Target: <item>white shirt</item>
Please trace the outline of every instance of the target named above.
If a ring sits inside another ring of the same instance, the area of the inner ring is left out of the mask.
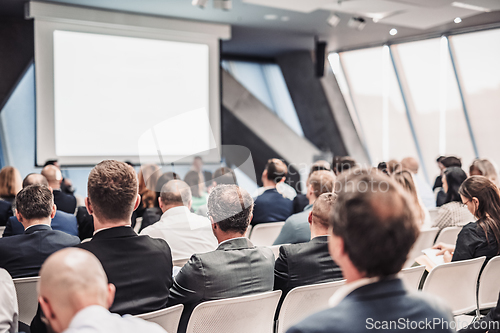
[[[218,245],[217,240],[213,234],[210,220],[206,217],[201,216],[190,212],[188,208],[183,206],[168,209],[162,216],[160,220],[152,225],[147,227],[141,231],[140,235],[148,235],[154,238],[160,238],[165,240],[171,248],[172,260],[189,258],[196,253],[204,253],[212,251],[216,249]]]
[[[92,305],[78,312],[73,318],[68,328],[63,333],[100,333],[126,333],[131,332],[135,333],[139,332],[158,333],[165,333],[166,331],[157,324],[148,322],[141,319],[126,315],[122,317],[120,315],[111,313],[106,309],[97,305]]]
[[[12,279],[9,273],[4,269],[0,268],[0,333],[13,333],[17,332],[18,326],[18,308],[17,297],[14,284]]]

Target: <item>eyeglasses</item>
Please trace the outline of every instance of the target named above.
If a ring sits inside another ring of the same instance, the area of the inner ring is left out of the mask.
[[[469,200],[467,201],[463,203],[462,202],[463,207],[467,207],[467,204],[472,201]]]

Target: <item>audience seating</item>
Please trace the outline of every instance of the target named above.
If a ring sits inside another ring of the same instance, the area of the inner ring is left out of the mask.
[[[249,225],[245,234],[245,237],[249,238],[250,235],[252,230],[252,225]]]
[[[325,283],[298,287],[291,290],[286,296],[281,307],[277,323],[277,333],[285,332],[286,330],[303,319],[314,313],[322,310],[328,308],[328,302],[332,295],[341,287],[345,284],[345,280],[343,280]]]
[[[266,223],[258,224],[252,228],[249,239],[256,246],[272,246],[274,242],[278,236],[285,222],[274,222],[270,223]]]
[[[486,257],[483,256],[478,258],[442,264],[435,267],[428,275],[423,285],[422,291],[433,294],[445,300],[455,316],[461,314],[465,314],[476,309],[477,305],[476,298],[476,290],[477,282],[480,270],[484,262]]]
[[[31,277],[27,278],[21,278],[13,279],[16,291],[18,301],[19,313],[19,321],[24,323],[28,325],[30,324],[37,311],[38,303],[37,288],[37,284],[40,278],[41,277]]]
[[[456,244],[456,242],[458,235],[462,229],[462,227],[445,227],[447,228],[442,229],[437,238],[435,243],[437,244],[439,243]]]
[[[280,245],[276,245],[268,246],[273,252],[275,259],[276,260],[278,259],[279,255],[279,250],[282,245],[289,245],[287,244],[284,244]]]
[[[0,226],[0,238],[2,238],[3,234],[4,231],[6,227],[4,226]]]
[[[134,230],[138,235],[141,229],[143,217],[138,217],[137,216],[136,221],[134,228]]]
[[[414,263],[416,258],[422,255],[422,250],[432,247],[437,234],[439,230],[438,228],[429,228],[431,229],[421,230],[419,235],[415,243],[409,253],[408,259],[403,268],[407,268],[411,267]]]
[[[173,266],[183,267],[189,260],[191,258],[181,258],[183,259],[179,259],[173,260]]]
[[[487,309],[492,308],[496,306],[498,300],[498,296],[500,292],[500,285],[499,281],[500,273],[500,256],[496,256],[489,261],[482,272],[479,280],[478,297],[478,310]]]
[[[428,210],[429,212],[430,218],[433,223],[436,220],[438,215],[439,207],[435,208],[433,208]]]
[[[424,272],[426,267],[424,266],[415,266],[417,267],[406,268],[401,271],[399,275],[399,276],[403,281],[408,290],[418,290],[422,276]]]
[[[189,320],[186,333],[253,333],[257,332],[262,333],[272,333],[274,325],[274,316],[281,294],[281,290],[246,296],[210,301],[199,304],[193,311]]]
[[[171,307],[144,314],[138,315],[136,317],[155,323],[159,325],[169,333],[171,332],[173,333],[177,332],[178,327],[184,306],[182,304],[178,304],[178,305]]]

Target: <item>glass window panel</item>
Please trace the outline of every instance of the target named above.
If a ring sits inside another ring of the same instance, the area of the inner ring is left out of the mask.
[[[500,105],[500,29],[491,30],[454,36],[449,39],[454,50],[455,60],[472,128],[478,151],[482,158],[488,158],[498,166],[500,162],[500,151],[498,144],[500,137],[500,119],[499,115]]]
[[[447,41],[445,37],[397,45],[395,50],[399,56],[400,64],[399,70],[402,79],[406,84],[405,94],[412,117],[423,158],[432,179],[440,173],[435,160],[439,155],[453,155],[461,157],[464,165],[468,165],[475,157],[467,125],[461,104],[460,97],[449,54]]]
[[[341,60],[351,91],[352,96],[359,118],[373,163],[395,159],[399,160],[408,156],[418,157],[414,141],[411,132],[397,81],[390,58],[389,50],[387,46],[346,52],[340,54]]]

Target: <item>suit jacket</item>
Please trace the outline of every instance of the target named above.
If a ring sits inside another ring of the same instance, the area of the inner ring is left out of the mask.
[[[52,230],[50,226],[43,224],[31,226],[22,234],[4,238],[0,238],[0,267],[6,269],[13,278],[30,277],[38,275],[42,264],[48,256],[57,251],[64,248],[74,246],[80,243],[79,238],[60,231]]]
[[[314,205],[310,204],[305,207],[303,211],[299,213],[291,215],[285,222],[277,238],[272,245],[290,244],[303,243],[308,242],[311,238],[310,225],[309,227],[308,217]]]
[[[256,247],[246,238],[235,238],[219,244],[218,248],[214,251],[206,253],[193,255],[176,276],[174,280],[174,284],[170,291],[168,306],[179,304],[185,304],[179,327],[178,332],[185,332],[188,320],[194,308],[202,302],[212,300],[242,296],[271,291],[273,286],[273,279],[274,255],[269,248]]]
[[[78,227],[78,232],[79,236],[82,241],[88,238],[92,238],[94,231],[93,216],[89,214],[85,206],[80,206],[77,210],[76,216]]]
[[[306,196],[305,194],[297,194],[297,195],[293,200],[293,214],[299,213],[303,211],[305,208],[305,207],[309,205],[309,200]]]
[[[288,330],[287,333],[336,333],[354,333],[375,331],[388,332],[415,332],[415,326],[412,330],[410,325],[419,325],[419,322],[433,322],[434,318],[441,322],[434,326],[423,326],[417,332],[455,332],[450,327],[453,323],[447,326],[442,324],[443,320],[449,323],[453,320],[451,313],[444,308],[440,303],[422,293],[410,292],[406,290],[403,283],[400,279],[388,278],[356,289],[349,294],[336,306],[319,312],[308,317]],[[392,322],[393,327],[389,329],[384,329],[384,322],[388,325]]]
[[[13,200],[8,200],[0,199],[0,226],[5,226],[9,218],[9,217],[13,216],[12,204]]]
[[[256,198],[254,207],[252,223],[250,224],[255,225],[260,223],[277,222],[285,221],[293,213],[293,204],[292,200],[285,198],[274,188],[267,190]]]
[[[161,239],[154,239],[148,236],[138,236],[131,227],[121,226],[102,230],[96,233],[90,242],[81,243],[78,247],[92,252],[100,261],[107,275],[109,282],[114,284],[116,288],[116,296],[110,311],[121,315],[128,314],[135,315],[149,312],[165,308],[172,283],[172,259],[170,249],[167,243]]]
[[[74,214],[76,209],[76,199],[74,196],[61,191],[62,190],[53,190],[54,201],[55,205],[56,203],[57,209],[70,214]]]
[[[78,236],[78,232],[77,221],[75,216],[58,210],[55,215],[51,222],[51,228],[54,230],[61,231],[74,236]],[[18,220],[16,216],[13,216],[9,218],[2,237],[5,237],[22,234],[24,233],[24,227]]]

